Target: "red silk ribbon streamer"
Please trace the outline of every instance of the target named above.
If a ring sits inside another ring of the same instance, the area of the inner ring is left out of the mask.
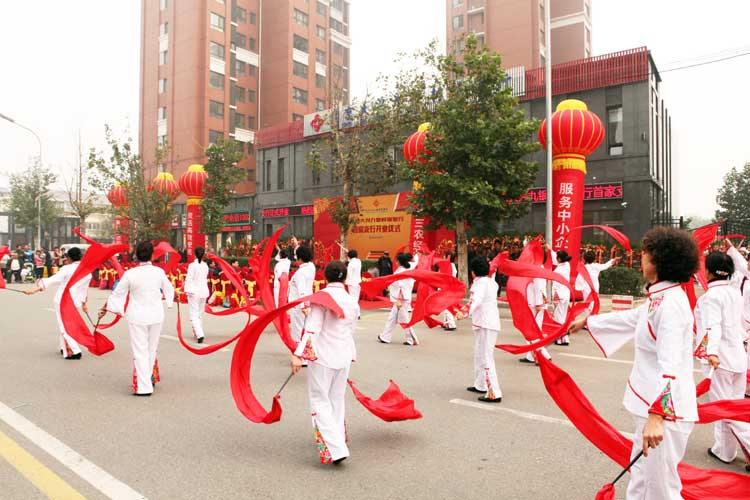
[[[745,235],[737,234],[729,234],[724,237],[727,239],[740,239],[740,245],[746,238],[746,236]]]
[[[608,234],[624,248],[627,252],[632,252],[632,249],[629,238],[621,232],[609,226],[603,225],[582,225],[571,229],[571,232],[588,228],[596,228],[602,230]]]
[[[100,243],[85,235],[80,232],[80,226],[76,226],[72,232],[91,245],[101,245]],[[116,258],[112,258],[110,261],[113,267],[118,274],[119,279],[124,275],[124,270],[120,262]],[[127,252],[127,246],[124,251]]]
[[[160,241],[154,248],[152,257],[152,261],[156,261],[161,258],[167,255],[169,256],[167,261],[158,264],[165,272],[167,274],[173,273],[176,268],[179,264],[181,260],[180,254],[166,241]]]
[[[715,239],[718,231],[718,223],[714,223],[695,229],[692,233],[698,247],[699,259],[699,268],[695,275],[697,280],[705,291],[708,289],[707,279],[705,275],[705,258],[704,253]],[[691,298],[691,305],[694,305]]]
[[[0,246],[0,259],[2,259],[5,255],[9,255],[10,254],[9,247],[6,245],[2,246]],[[2,289],[6,288],[6,284],[4,279],[2,275],[2,273],[0,273],[0,289]],[[10,266],[10,260],[9,260],[7,265]]]
[[[387,422],[391,422],[418,419],[422,418],[422,414],[415,408],[415,402],[403,394],[398,386],[393,380],[389,380],[389,386],[376,401],[366,396],[355,387],[354,381],[348,379],[348,383],[355,397],[370,413]]]

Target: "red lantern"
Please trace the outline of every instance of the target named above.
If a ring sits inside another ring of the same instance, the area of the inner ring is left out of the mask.
[[[118,208],[122,207],[126,207],[128,203],[127,193],[124,187],[120,183],[116,183],[112,188],[107,195],[108,199],[113,206]]]
[[[604,139],[604,127],[598,116],[588,110],[584,102],[573,99],[561,101],[552,117],[552,161],[553,176],[552,181],[553,241],[549,242],[555,251],[565,249],[573,258],[571,265],[571,280],[575,279],[576,268],[579,255],[581,231],[570,232],[572,228],[582,225],[582,217],[586,167],[585,158],[597,149]],[[538,137],[542,145],[546,147],[546,119],[540,126]]]
[[[425,141],[430,125],[429,123],[423,123],[418,129],[418,131],[411,135],[404,144],[403,149],[403,157],[409,162],[418,161],[423,164],[426,164],[430,161],[431,151],[425,148]]]
[[[179,187],[187,196],[186,231],[185,229],[187,254],[189,263],[194,259],[194,248],[199,247],[205,247],[205,242],[206,238],[201,229],[203,217],[202,216],[201,201],[205,197],[204,188],[205,182],[208,176],[202,165],[195,164],[189,166],[187,170],[179,179]]]
[[[149,190],[154,189],[160,193],[165,194],[169,197],[170,201],[177,197],[179,190],[177,183],[171,173],[165,172],[160,172],[154,180],[153,180]]]
[[[121,215],[126,211],[124,210],[128,205],[127,190],[119,183],[115,183],[112,189],[108,192],[107,197],[111,204],[116,208],[113,220],[113,236],[115,244],[128,244],[128,240],[127,231],[128,233],[129,220],[127,216]]]

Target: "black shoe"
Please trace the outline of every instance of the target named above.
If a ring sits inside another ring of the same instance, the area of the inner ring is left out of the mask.
[[[538,363],[535,361],[530,360],[524,357],[517,360],[521,363],[533,364],[538,366]]]
[[[152,395],[152,393],[133,393],[133,396],[144,397],[148,397]]]
[[[723,460],[716,455],[712,450],[710,447],[707,452],[708,452],[708,455],[721,462],[726,464],[730,464],[733,462],[731,461],[727,461]]]
[[[340,465],[343,461],[347,459],[347,457],[342,457],[340,458],[332,461],[333,466],[334,465]]]
[[[201,337],[197,339],[197,343],[202,344],[204,340],[204,337]]]
[[[60,355],[64,354],[63,353],[63,351],[61,348],[59,352],[60,352]]]
[[[444,330],[449,331],[454,331],[458,328],[456,327],[444,327],[443,326]]]
[[[483,394],[487,392],[486,391],[480,390],[474,387],[475,386],[471,386],[466,388],[467,391],[477,393]]]
[[[487,398],[486,396],[482,396],[477,399],[482,402],[495,403],[499,403],[502,401],[502,397],[500,397],[493,399]]]
[[[750,464],[749,464],[745,466],[745,468],[746,472],[750,472]]]
[[[391,343],[389,342],[387,342],[383,340],[379,335],[377,338],[377,339],[380,343],[387,344]]]
[[[76,360],[81,359],[82,355],[82,353],[78,353],[70,356],[65,357],[66,360]]]

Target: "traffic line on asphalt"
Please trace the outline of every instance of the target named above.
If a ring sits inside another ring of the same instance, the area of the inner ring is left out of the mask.
[[[86,500],[83,496],[56,474],[40,462],[4,433],[0,432],[0,455],[40,491],[52,500]]]
[[[560,425],[571,428],[576,428],[569,420],[531,413],[497,405],[490,405],[486,403],[479,403],[474,401],[470,401],[462,399],[451,399],[450,403],[492,412],[505,413],[529,420]],[[629,439],[633,439],[634,435],[631,433],[623,431],[618,431]]]
[[[20,434],[53,457],[107,497],[120,500],[143,500],[147,498],[121,482],[62,442],[4,404],[0,402],[0,419]]]
[[[575,354],[567,353],[563,353],[555,352],[555,356],[562,356],[583,359],[605,362],[618,363],[623,364],[627,364],[631,365],[635,362],[631,360],[624,360],[608,358]],[[703,374],[702,370],[698,369],[694,369],[693,372],[696,373]]]

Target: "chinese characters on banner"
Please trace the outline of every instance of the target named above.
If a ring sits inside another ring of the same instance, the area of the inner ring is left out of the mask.
[[[580,246],[580,230],[571,234],[571,229],[582,224],[584,194],[585,190],[583,182],[584,173],[579,170],[571,169],[554,171],[552,207],[553,211],[553,235],[552,246],[554,251],[574,249]]]
[[[412,217],[412,236],[411,238],[412,248],[415,253],[419,252],[422,248],[424,243],[425,236],[424,231],[424,219],[420,218]]]
[[[623,199],[623,191],[622,182],[615,182],[613,183],[593,184],[584,186],[584,201],[595,200]],[[514,200],[514,202],[529,200],[533,203],[546,203],[547,199],[547,192],[546,188],[531,188],[527,195],[518,200]]]

